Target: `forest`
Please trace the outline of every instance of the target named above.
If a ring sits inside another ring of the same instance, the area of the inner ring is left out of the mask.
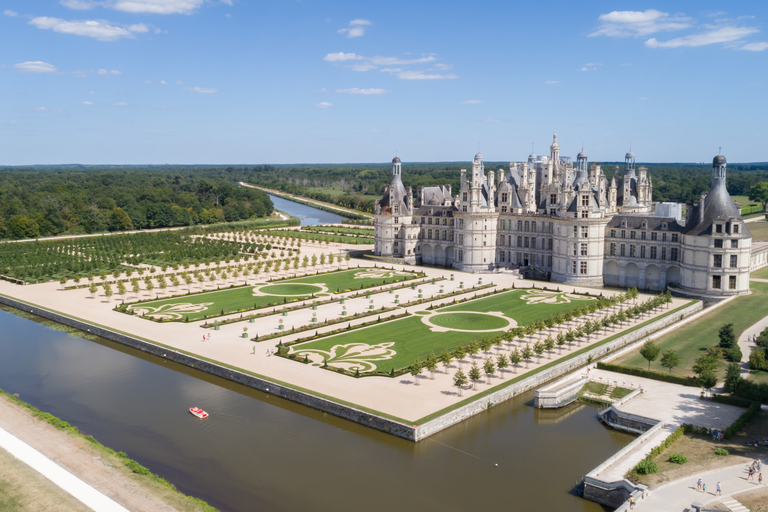
[[[197,167],[175,166],[162,167],[74,166],[0,168],[0,237],[14,239],[194,225],[237,221],[266,217],[273,212],[272,202],[266,194],[254,189],[241,187],[236,183],[245,177],[242,170],[229,167]]]
[[[266,193],[237,185],[240,181],[372,213],[375,202],[390,181],[390,163],[378,164],[214,166],[165,165],[161,166],[86,166],[78,165],[15,167],[0,167],[0,238],[13,239],[220,223],[267,217],[274,207]],[[710,188],[711,165],[705,164],[638,164],[646,166],[653,181],[653,197],[654,201],[697,202],[701,194]],[[403,183],[414,188],[448,183],[457,194],[461,169],[471,167],[471,162],[443,162],[439,163],[403,163]],[[728,164],[727,186],[731,195],[748,195],[750,187],[759,182],[768,181],[768,163]],[[610,162],[601,164],[609,180],[624,163]],[[486,171],[509,168],[507,163],[485,162]]]

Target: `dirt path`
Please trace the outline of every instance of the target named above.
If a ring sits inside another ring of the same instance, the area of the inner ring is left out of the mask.
[[[121,459],[79,437],[57,428],[33,416],[29,411],[14,403],[8,397],[0,395],[0,427],[37,450],[62,467],[131,511],[151,512],[196,511],[203,508],[177,493],[148,478],[135,474],[123,465]],[[0,485],[4,489],[8,486],[15,494],[9,510],[64,510],[60,508],[46,508],[45,504],[60,493],[60,489],[27,466],[3,451],[0,457]],[[85,506],[72,499],[74,503],[83,507],[74,506],[65,510],[88,510]],[[33,479],[26,478],[31,474],[35,475]],[[67,495],[67,502],[72,498]],[[58,493],[51,496],[50,492]]]

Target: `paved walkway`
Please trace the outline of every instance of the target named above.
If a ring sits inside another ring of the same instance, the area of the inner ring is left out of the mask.
[[[741,464],[709,471],[701,474],[683,478],[664,485],[651,492],[649,496],[637,503],[636,510],[643,510],[660,512],[665,511],[681,511],[689,507],[692,503],[697,501],[705,505],[710,503],[727,501],[730,496],[746,491],[758,488],[757,477],[753,480],[747,480],[747,464]],[[706,493],[696,490],[696,484],[699,476],[706,485]],[[722,496],[716,496],[716,488],[717,482],[721,482],[722,490]],[[763,472],[768,471],[764,466]]]
[[[130,512],[125,508],[117,503],[79,478],[75,476],[30,446],[0,427],[0,446],[14,456],[34,469],[90,508],[98,512]]]
[[[768,315],[745,330],[739,337],[737,342],[742,354],[741,364],[742,370],[742,375],[746,376],[749,372],[750,367],[749,362],[749,357],[753,348],[755,347],[755,343],[748,341],[748,338],[753,335],[759,335],[764,329],[768,328]],[[768,282],[768,279],[750,278],[750,281],[763,282]]]

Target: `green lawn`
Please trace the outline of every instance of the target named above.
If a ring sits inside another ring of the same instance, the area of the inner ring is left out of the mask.
[[[768,221],[762,220],[760,221],[750,222],[747,226],[753,237],[753,242],[758,241],[768,241]]]
[[[373,244],[373,238],[361,238],[349,236],[345,236],[340,234],[326,234],[303,231],[290,231],[270,230],[270,235],[289,237],[293,235],[298,235],[300,239],[324,242],[335,243],[360,244]]]
[[[422,361],[433,351],[437,356],[445,350],[452,350],[477,338],[501,333],[509,327],[508,321],[497,316],[475,314],[445,314],[453,311],[500,312],[522,325],[583,304],[586,300],[575,300],[568,298],[569,294],[547,293],[540,290],[515,290],[436,310],[428,317],[430,322],[448,328],[479,331],[499,329],[491,332],[434,331],[422,321],[422,315],[405,318],[293,346],[292,352],[309,357],[316,364],[326,359],[329,365],[349,369],[360,368],[361,374],[366,372],[398,370],[409,366],[418,359]],[[522,298],[528,296],[530,301],[553,300],[562,302],[530,304]]]
[[[308,299],[312,295],[322,291],[322,287],[313,285],[325,285],[332,293],[341,290],[354,290],[412,279],[422,275],[411,272],[392,271],[385,269],[358,268],[286,280],[257,286],[267,295],[254,295],[254,286],[245,286],[158,300],[148,301],[130,304],[128,308],[140,314],[144,313],[151,316],[179,321],[183,321],[187,318],[192,321],[214,316],[220,316],[222,309],[228,314],[233,312],[263,308]]]
[[[768,279],[768,266],[766,266],[751,273],[750,276],[751,277],[757,278]]]
[[[673,332],[655,341],[662,351],[671,349],[677,352],[681,359],[681,365],[672,370],[673,374],[684,376],[692,375],[691,368],[696,358],[709,347],[718,343],[718,331],[725,323],[733,323],[736,336],[740,336],[749,326],[768,315],[768,283],[753,282],[750,287],[752,294],[739,297],[692,322],[678,328]],[[616,360],[614,363],[648,369],[648,363],[639,353],[640,347]],[[651,369],[668,373],[668,370],[660,366],[660,357],[651,364]],[[724,373],[719,371],[718,375],[721,379]],[[727,364],[723,360],[721,368]]]

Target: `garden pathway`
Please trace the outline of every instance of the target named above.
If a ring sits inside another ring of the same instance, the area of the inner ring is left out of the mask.
[[[768,316],[766,316],[745,330],[738,338],[738,345],[742,353],[742,358],[740,363],[742,370],[742,374],[745,378],[749,373],[750,366],[749,363],[749,357],[752,349],[756,346],[754,342],[748,341],[748,338],[753,335],[759,335],[764,329],[768,328]],[[750,278],[751,281],[764,282],[768,282],[768,279]]]
[[[724,502],[730,496],[760,487],[756,480],[747,480],[747,467],[744,463],[732,466],[709,471],[696,476],[685,477],[666,484],[654,490],[644,499],[637,503],[636,510],[644,510],[658,512],[671,511],[675,512],[685,510],[694,502],[699,502],[705,505],[715,502]],[[706,493],[696,490],[696,484],[699,476],[707,486]],[[716,496],[716,486],[718,481],[722,484],[722,496]]]

